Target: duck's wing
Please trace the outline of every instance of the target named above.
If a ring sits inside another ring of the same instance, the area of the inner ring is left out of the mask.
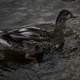
[[[43,29],[42,29],[35,27],[27,27],[26,31],[22,31],[22,30],[23,29],[19,30],[20,34],[24,36],[26,38],[34,40],[39,40],[37,41],[41,40],[39,41],[45,40],[49,37],[48,34],[49,36],[49,32]]]
[[[30,31],[34,33],[41,35],[39,36],[44,36],[44,37],[48,36],[49,32],[47,30],[36,27],[28,27],[28,29],[27,27],[28,31]]]
[[[48,32],[46,30],[35,27],[26,27],[28,28],[23,28],[9,31],[5,34],[3,34],[3,36],[7,36],[7,35],[13,39],[17,39],[26,40],[38,40],[36,41],[46,40],[48,37]]]
[[[41,35],[45,35],[45,37],[47,33],[47,36],[49,32],[53,32],[55,28],[55,25],[52,23],[36,23],[38,24],[34,24],[29,26],[23,26],[24,28],[27,27],[27,29],[33,32],[41,33],[39,34]]]
[[[32,40],[30,39],[39,41],[48,40],[49,40],[49,38],[51,30],[52,30],[54,31],[54,27],[53,23],[42,23],[38,24],[30,25],[25,25],[21,27],[23,28],[11,30],[4,34],[3,36],[7,36],[7,35],[13,39],[17,39],[20,40],[18,39],[23,40]]]

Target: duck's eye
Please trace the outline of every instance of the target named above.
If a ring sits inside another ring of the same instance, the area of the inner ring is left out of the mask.
[[[65,13],[65,15],[68,15],[70,13]]]

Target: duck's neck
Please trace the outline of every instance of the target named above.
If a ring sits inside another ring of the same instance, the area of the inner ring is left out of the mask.
[[[64,24],[66,24],[66,20],[62,19],[58,19],[57,21],[56,19],[55,28],[55,29],[60,30],[64,31],[62,30],[64,30],[66,25]]]
[[[65,23],[66,25],[66,21],[59,21],[61,22],[56,22],[54,30],[52,33],[52,35],[55,35],[52,37],[62,37],[63,39],[64,35],[64,31],[66,26]]]

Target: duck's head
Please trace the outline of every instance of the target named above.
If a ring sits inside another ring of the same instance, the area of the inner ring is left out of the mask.
[[[57,15],[56,24],[62,24],[66,22],[68,20],[72,18],[76,18],[76,16],[75,16],[69,11],[65,9],[60,11],[58,17]]]

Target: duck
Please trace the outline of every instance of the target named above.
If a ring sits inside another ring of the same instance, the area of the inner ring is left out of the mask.
[[[44,29],[39,28],[34,25],[32,26],[26,26],[19,29],[10,30],[6,32],[4,32],[1,36],[1,40],[3,41],[0,41],[1,44],[4,45],[9,46],[7,47],[11,47],[14,46],[10,43],[15,43],[20,45],[23,46],[23,42],[25,41],[27,45],[28,48],[26,50],[26,58],[32,58],[36,57],[34,58],[39,62],[41,62],[43,57],[43,54],[46,53],[50,53],[54,50],[53,49],[57,48],[55,49],[62,49],[64,44],[65,39],[64,38],[64,31],[66,27],[66,21],[73,18],[75,18],[77,17],[73,15],[69,10],[64,9],[60,11],[57,17],[55,24],[53,24],[53,26],[55,25],[54,30],[48,31]],[[43,27],[48,24],[43,24],[45,25],[42,25]],[[49,24],[48,25],[49,27]]]

